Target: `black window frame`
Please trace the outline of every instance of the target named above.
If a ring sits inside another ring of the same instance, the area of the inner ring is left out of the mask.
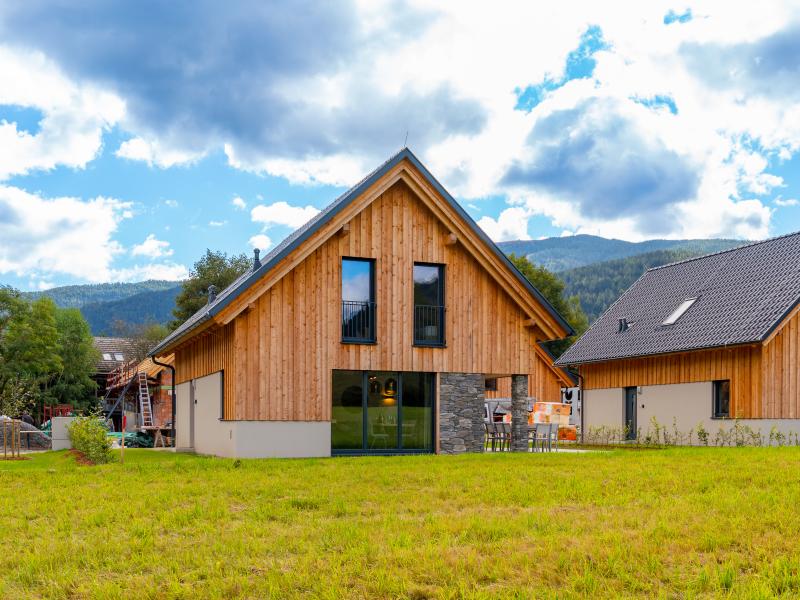
[[[332,369],[331,387],[333,387],[333,378],[337,371],[359,373],[362,378],[362,396],[361,400],[362,414],[362,448],[331,448],[331,456],[396,455],[435,454],[437,445],[436,433],[438,429],[437,396],[438,377],[435,372],[419,371],[396,371],[398,384],[397,395],[398,435],[395,447],[387,448],[369,448],[368,419],[369,376],[376,371],[342,369]],[[430,375],[428,392],[431,398],[431,417],[430,430],[431,440],[429,448],[404,448],[402,441],[402,432],[404,397],[404,380],[406,376],[420,375]]]
[[[498,391],[498,379],[495,377],[486,377],[485,380],[485,391]]]
[[[425,267],[435,267],[439,269],[439,294],[441,305],[437,306],[440,324],[438,339],[433,341],[417,339],[417,313],[418,315],[416,300],[412,302],[412,326],[413,346],[417,347],[440,348],[446,348],[446,287],[445,283],[446,271],[446,265],[442,263],[436,263],[416,261],[412,265],[412,290],[415,285],[414,276],[414,268],[418,266]]]
[[[712,382],[712,419],[730,419],[730,380],[716,380]],[[719,411],[720,399],[720,393],[724,384],[727,384],[727,412],[723,413]]]
[[[342,256],[340,262],[340,301],[341,305],[340,320],[341,343],[346,344],[377,344],[377,315],[376,292],[376,259],[372,258],[364,257]],[[347,301],[342,298],[342,292],[344,265],[344,261],[360,262],[364,262],[369,265],[370,273],[369,281],[370,289],[369,294],[370,298],[369,303],[368,317],[371,321],[369,335],[365,337],[345,335],[344,315],[346,310],[347,303],[351,303],[355,301]]]

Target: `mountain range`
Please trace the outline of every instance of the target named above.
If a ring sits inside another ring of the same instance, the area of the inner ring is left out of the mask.
[[[728,239],[650,240],[636,243],[587,235],[577,235],[566,237],[500,242],[499,247],[508,254],[524,255],[535,264],[539,264],[556,273],[565,283],[565,290],[568,295],[578,295],[590,321],[595,319],[648,268],[742,245],[745,241]],[[89,323],[94,335],[113,335],[117,321],[135,324],[152,321],[164,324],[171,320],[175,300],[182,283],[173,281],[148,280],[136,283],[113,283],[63,286],[40,292],[24,292],[25,297],[34,298],[44,295],[51,297],[59,307],[78,307]]]

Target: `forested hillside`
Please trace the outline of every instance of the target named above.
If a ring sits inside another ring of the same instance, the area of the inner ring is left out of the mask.
[[[715,252],[737,246],[747,242],[739,240],[719,239],[685,240],[649,240],[641,242],[632,242],[589,235],[572,236],[537,240],[523,240],[502,242],[497,245],[506,253],[525,256],[533,263],[543,266],[552,271],[558,272],[600,262],[623,258],[661,250],[683,249],[697,255]]]
[[[85,304],[80,309],[90,326],[93,335],[116,335],[114,324],[119,321],[133,325],[149,323],[167,324],[172,318],[172,311],[175,305],[175,299],[181,289],[181,285],[175,286],[172,281],[173,287],[162,290],[144,292],[125,298],[108,302],[97,302]]]
[[[706,253],[683,248],[675,250],[660,250],[626,258],[602,262],[560,272],[558,276],[566,283],[565,293],[569,296],[576,295],[580,298],[581,306],[591,322],[597,319],[606,309],[613,302],[644,273],[647,269],[700,255]]]
[[[52,298],[56,305],[63,308],[70,307],[80,308],[86,304],[93,303],[114,301],[133,296],[144,292],[159,291],[174,288],[181,282],[158,280],[148,280],[134,283],[109,283],[63,286],[39,292],[23,292],[22,296],[31,299],[36,299],[42,296],[46,296]]]

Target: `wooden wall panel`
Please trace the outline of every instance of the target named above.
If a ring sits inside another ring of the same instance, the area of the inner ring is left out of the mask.
[[[224,410],[226,415],[235,413],[234,404],[236,397],[236,372],[234,368],[235,346],[234,323],[222,327],[218,327],[207,331],[193,339],[191,343],[175,350],[176,382],[179,384],[220,371],[224,372],[223,378],[224,384]]]
[[[549,366],[541,356],[536,355],[529,373],[528,395],[536,400],[544,402],[561,402],[561,388],[565,386],[556,376]],[[511,377],[502,377],[497,380],[497,391],[486,391],[486,398],[511,398]]]
[[[760,345],[753,345],[682,353],[582,365],[579,372],[584,376],[584,389],[597,389],[698,382],[729,379],[731,383],[731,415],[741,418],[759,418],[768,416],[762,403],[762,357]]]
[[[800,351],[800,312],[796,312],[784,322],[781,327],[763,347],[763,378],[764,384],[763,413],[766,418],[800,418],[800,369],[798,352]]]
[[[226,418],[274,420],[329,420],[331,415],[331,369],[530,374],[533,394],[552,394],[553,384],[547,380],[546,369],[536,369],[535,330],[523,326],[528,316],[461,244],[445,244],[450,232],[405,183],[399,181],[351,219],[348,234],[336,233],[278,281],[224,328],[234,341],[224,338],[232,353],[226,367],[226,389],[230,380],[232,398],[226,396]],[[342,344],[340,326],[341,296],[341,259],[346,256],[376,259],[377,344],[371,345]],[[412,269],[414,261],[445,264],[446,326],[447,348],[413,348],[413,290]],[[200,340],[176,354],[177,368],[182,380],[209,373],[198,367],[220,370],[219,352],[206,346],[212,343]],[[185,361],[198,366],[184,367]]]

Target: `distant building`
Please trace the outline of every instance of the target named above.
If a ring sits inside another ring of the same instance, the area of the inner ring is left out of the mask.
[[[648,430],[652,418],[671,429],[674,423],[683,434],[702,425],[708,432],[731,427],[734,418],[767,436],[773,427],[784,433],[800,429],[800,232],[647,270],[557,361],[556,365],[578,367],[582,382],[584,427],[627,427],[629,440]]]
[[[93,374],[92,379],[97,383],[96,396],[100,398],[104,397],[108,384],[108,376],[114,371],[131,360],[131,342],[128,338],[110,337],[94,337],[94,346],[100,352],[100,357]]]

